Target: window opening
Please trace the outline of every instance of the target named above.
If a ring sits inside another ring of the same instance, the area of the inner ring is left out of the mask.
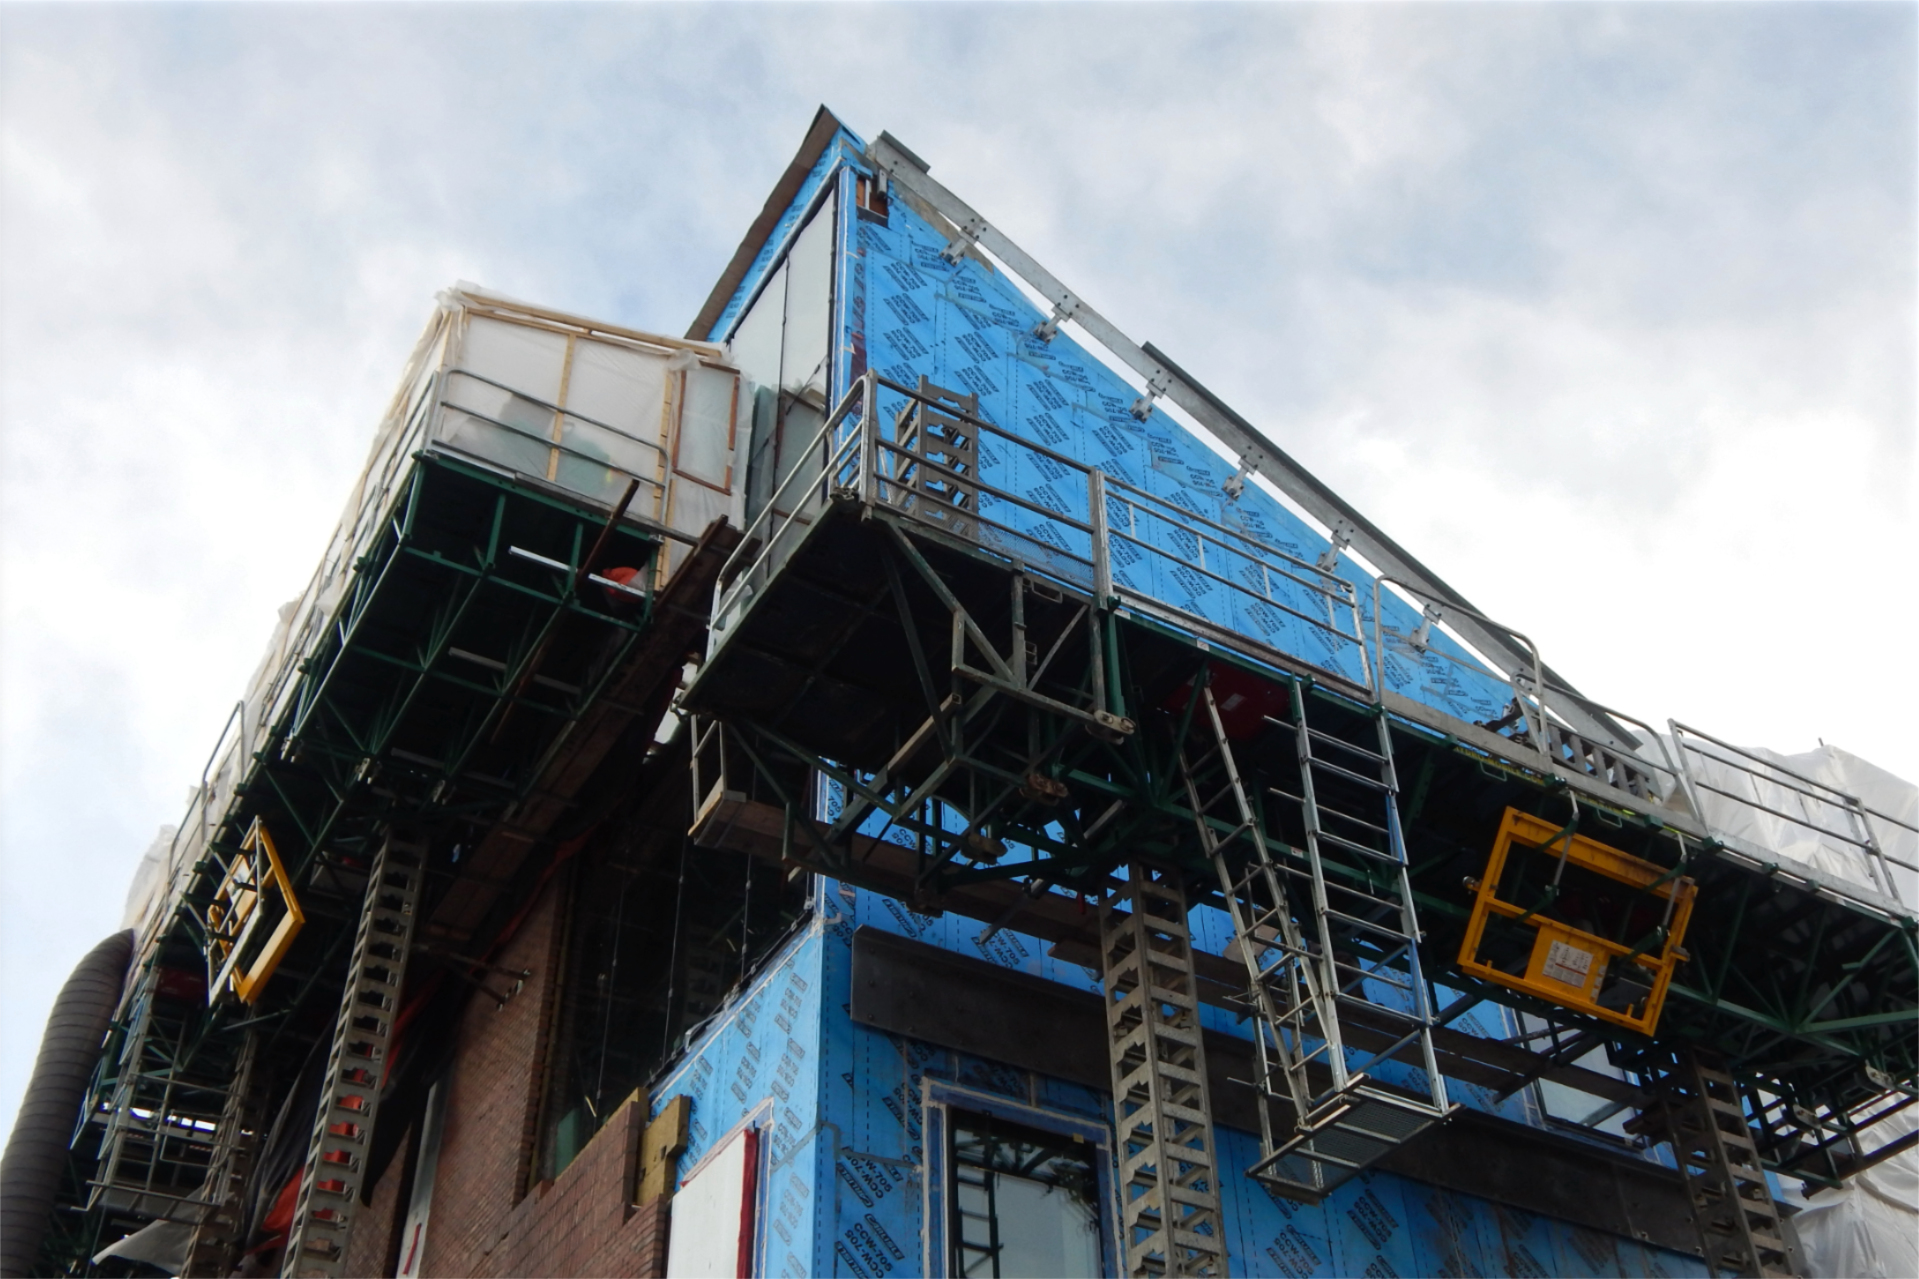
[[[1079,1139],[1033,1129],[986,1116],[955,1112],[951,1124],[951,1219],[953,1223],[951,1273],[973,1279],[1088,1279],[1102,1274],[1098,1177],[1093,1159],[1098,1149]]]
[[[684,1039],[722,1006],[729,992],[778,947],[808,907],[808,877],[788,878],[785,868],[736,852],[690,846],[682,833],[691,818],[677,802],[665,813],[636,810],[626,822],[580,855],[568,926],[566,979],[553,1056],[541,1175],[550,1178],[565,1168],[630,1094],[676,1053]]]
[[[735,328],[729,343],[730,360],[753,382],[753,403],[741,406],[740,421],[752,423],[747,453],[747,519],[755,518],[791,471],[806,461],[805,446],[812,440],[826,416],[831,350],[834,248],[838,196],[825,198],[793,241],[785,257]]]

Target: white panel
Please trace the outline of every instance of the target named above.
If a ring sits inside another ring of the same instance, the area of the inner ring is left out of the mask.
[[[459,367],[491,379],[550,405],[558,402],[567,339],[564,334],[477,316],[469,320]]]
[[[796,239],[789,255],[785,327],[781,363],[780,385],[782,390],[792,394],[811,389],[823,398],[826,388],[829,343],[833,257],[834,201],[830,198]]]
[[[733,454],[734,411],[737,376],[729,372],[697,364],[686,369],[685,394],[675,461],[675,469],[721,489],[727,489]]]
[[[749,1279],[757,1156],[757,1132],[749,1127],[734,1135],[726,1144],[707,1158],[684,1183],[672,1201],[666,1279]]]
[[[783,262],[735,329],[727,348],[729,361],[755,382],[770,386],[778,383],[785,307],[787,268]]]
[[[566,409],[641,440],[656,442],[660,439],[668,355],[663,352],[657,354],[585,340],[576,341],[571,373],[567,381]]]
[[[431,1087],[427,1100],[409,1207],[403,1227],[400,1252],[396,1274],[399,1279],[414,1279],[422,1273],[426,1244],[426,1234],[430,1216],[443,1130],[446,1093],[444,1082],[436,1082]]]

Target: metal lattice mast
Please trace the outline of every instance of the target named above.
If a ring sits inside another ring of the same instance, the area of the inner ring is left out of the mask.
[[[374,860],[324,1078],[324,1084],[282,1267],[283,1277],[342,1275],[349,1232],[362,1185],[399,1003],[424,877],[427,847],[389,833]]]
[[[1777,1205],[1773,1199],[1735,1082],[1729,1073],[1693,1050],[1683,1051],[1676,1069],[1666,1080],[1658,1106],[1665,1139],[1672,1144],[1676,1162],[1686,1182],[1703,1254],[1714,1274],[1726,1270],[1754,1279],[1793,1274]]]
[[[217,1146],[200,1193],[206,1205],[194,1229],[182,1275],[227,1275],[238,1263],[246,1212],[246,1193],[258,1148],[262,1102],[262,1083],[257,1066],[259,1031],[250,1027],[244,1034],[233,1077],[216,1134]]]
[[[1197,990],[1185,894],[1175,876],[1137,863],[1127,866],[1125,883],[1101,899],[1099,918],[1118,1149],[1125,1274],[1132,1276],[1226,1276],[1227,1264]]]

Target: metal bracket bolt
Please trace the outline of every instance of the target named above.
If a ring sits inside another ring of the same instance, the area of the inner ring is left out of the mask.
[[[968,221],[959,228],[958,235],[942,249],[940,255],[949,265],[957,266],[968,251],[975,245],[986,228],[986,224],[982,220],[974,219]]]
[[[1430,646],[1433,626],[1442,620],[1442,610],[1427,604],[1423,609],[1421,622],[1408,638],[1408,644],[1417,652],[1424,654]]]
[[[1080,305],[1079,299],[1070,294],[1066,294],[1054,306],[1051,316],[1034,327],[1032,335],[1043,342],[1050,342],[1056,335],[1060,325],[1073,317]]]
[[[1351,528],[1342,522],[1335,525],[1330,533],[1330,544],[1327,550],[1318,557],[1315,566],[1323,572],[1331,573],[1337,570],[1340,555],[1351,543]]]
[[[1257,471],[1257,461],[1249,456],[1240,458],[1236,472],[1222,483],[1222,488],[1230,500],[1238,501],[1244,490],[1246,481]]]

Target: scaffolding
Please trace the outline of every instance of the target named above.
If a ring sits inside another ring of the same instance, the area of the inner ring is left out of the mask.
[[[165,884],[142,927],[133,977],[86,1111],[100,1132],[86,1207],[125,1220],[164,1218],[195,1226],[192,1266],[217,1271],[237,1243],[236,1196],[258,1137],[257,1090],[287,1087],[307,1047],[294,1031],[306,1012],[339,999],[357,932],[371,919],[368,886],[395,824],[430,833],[421,853],[450,884],[425,901],[441,948],[454,954],[497,913],[499,894],[627,723],[665,705],[696,623],[655,615],[661,591],[703,590],[718,557],[708,527],[737,516],[738,376],[711,345],[633,333],[463,289],[448,293],[418,346],[328,551],[307,589],[288,609],[247,694],[229,718],[162,868]]]
[[[716,345],[623,331],[464,288],[450,292],[417,348],[329,550],[222,732],[178,836],[86,1114],[98,1142],[89,1209],[193,1224],[192,1271],[231,1265],[261,1131],[261,1092],[294,1085],[315,1020],[335,1029],[307,1150],[286,1274],[338,1274],[371,1145],[393,1018],[423,967],[472,981],[511,891],[624,731],[664,713],[691,646],[705,653],[680,705],[690,724],[695,835],[934,909],[953,907],[1075,947],[1104,974],[1128,1274],[1225,1274],[1227,1261],[1203,1022],[1222,1008],[1252,1023],[1262,1152],[1252,1172],[1277,1194],[1315,1202],[1453,1113],[1446,1074],[1463,1071],[1507,1094],[1540,1077],[1574,1078],[1670,1137],[1701,1211],[1704,1255],[1756,1275],[1785,1266],[1765,1171],[1835,1181],[1886,1156],[1859,1135],[1919,1095],[1919,955],[1883,810],[1676,723],[1666,736],[1565,686],[1526,636],[1478,613],[1158,350],[1135,344],[884,137],[864,158],[868,194],[894,184],[949,237],[947,263],[990,254],[1053,309],[1020,340],[1048,345],[1075,324],[1145,384],[1129,415],[1143,423],[1164,397],[1216,435],[1238,461],[1226,499],[1262,475],[1329,533],[1315,559],[1230,514],[1099,468],[989,415],[979,393],[869,369],[834,346],[756,388]],[[1474,723],[1397,690],[1389,666],[1446,664],[1510,700],[1505,714]],[[1797,823],[1867,868],[1859,879],[1789,858],[1725,820],[1728,802]],[[1588,964],[1576,982],[1479,945],[1491,914],[1522,929],[1528,952],[1563,944],[1631,979],[1623,996]],[[1545,1051],[1461,1035],[1448,1022],[1489,998],[1546,1022]],[[1588,925],[1554,917],[1563,882],[1605,865],[1619,908]],[[1504,897],[1507,866],[1535,870],[1558,851],[1547,892]],[[817,217],[786,237],[829,261],[833,235]],[[1638,1085],[1576,1064],[1601,1045]],[[815,298],[824,326],[839,278],[820,265]],[[766,463],[749,479],[747,436],[771,429]],[[1209,911],[1225,924],[1220,954],[1195,945]]]
[[[1432,644],[1419,635],[1365,635],[1346,580],[976,416],[956,392],[868,373],[838,402],[719,577],[708,657],[686,698],[733,765],[699,779],[695,804],[706,814],[727,795],[765,794],[785,811],[782,856],[927,906],[992,883],[1021,882],[1032,896],[1087,892],[1135,860],[1218,883],[1197,901],[1234,914],[1234,945],[1249,964],[1246,1003],[1260,1012],[1270,1124],[1260,1173],[1283,1193],[1315,1199],[1449,1113],[1434,1037],[1463,1008],[1494,998],[1630,1054],[1640,1041],[1563,999],[1473,977],[1456,960],[1474,909],[1458,885],[1486,874],[1498,832],[1476,813],[1517,807],[1561,831],[1568,805],[1644,874],[1623,885],[1636,898],[1606,927],[1626,969],[1645,953],[1651,911],[1653,963],[1671,986],[1657,1030],[1726,1054],[1749,1089],[1819,1095],[1819,1114],[1848,1112],[1886,1092],[1873,1078],[1910,1080],[1914,965],[1898,940],[1906,911],[1870,889],[1809,876],[1790,895],[1688,807],[1682,766],[1598,739],[1559,715],[1551,675],[1523,636],[1507,723],[1472,725],[1386,689],[1374,672],[1393,644]],[[1284,618],[1311,642],[1281,649],[1127,584],[1111,570],[1119,557],[1175,563]],[[1784,973],[1779,986],[1845,1002],[1846,1019],[1777,1015],[1725,995],[1726,980],[1764,970]],[[1045,459],[1051,493],[1085,496],[1049,504],[1002,487],[961,459],[969,452]],[[1267,692],[1283,713],[1259,717],[1237,741],[1209,689],[1218,669]],[[845,798],[830,818],[810,806],[809,771]],[[1670,905],[1682,898],[1694,911],[1681,960]],[[1757,924],[1755,891],[1787,933]],[[1512,1086],[1570,1062],[1544,1056]],[[1626,718],[1587,701],[1587,718]],[[1424,625],[1451,627],[1455,610]]]

